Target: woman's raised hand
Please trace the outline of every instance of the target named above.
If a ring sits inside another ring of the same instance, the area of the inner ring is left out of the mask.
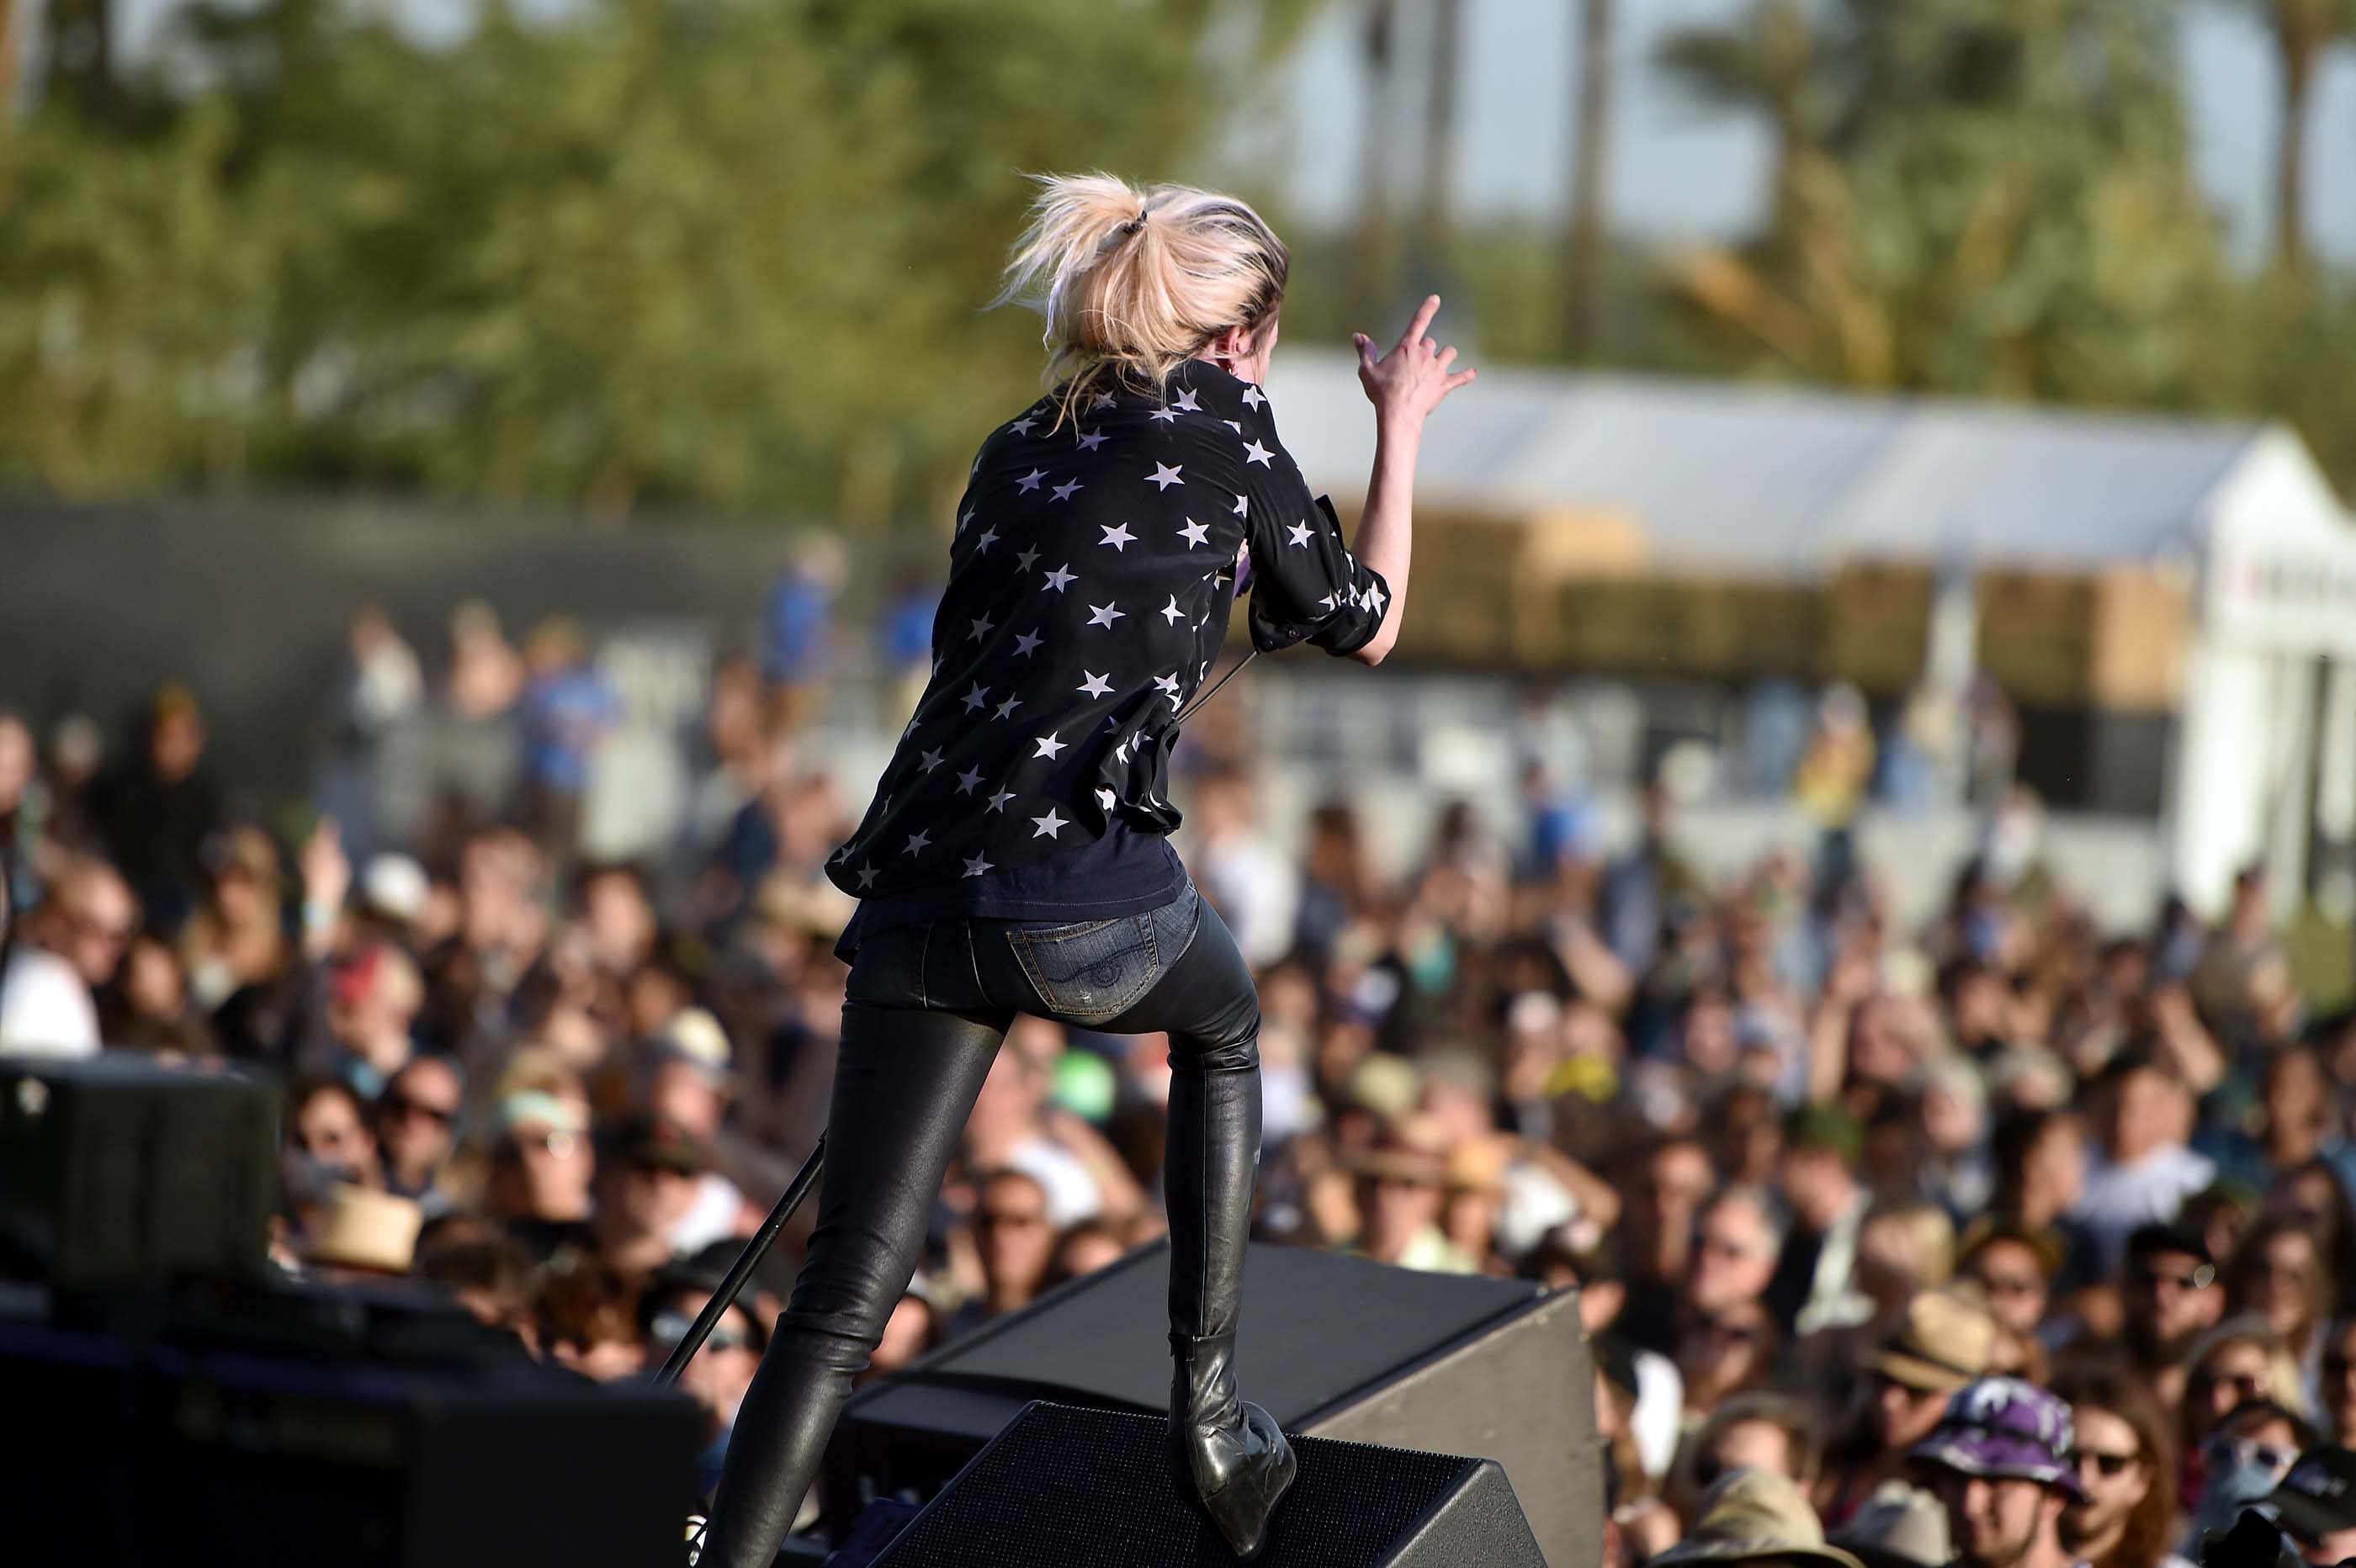
[[[1454,389],[1473,380],[1476,373],[1469,368],[1451,374],[1449,368],[1458,354],[1454,347],[1440,347],[1427,334],[1441,301],[1436,293],[1424,299],[1403,336],[1390,352],[1376,358],[1373,340],[1363,334],[1353,335],[1358,354],[1360,379],[1380,419],[1405,418],[1418,424]]]

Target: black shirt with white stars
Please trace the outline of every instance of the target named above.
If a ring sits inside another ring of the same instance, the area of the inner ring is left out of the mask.
[[[1240,575],[1251,581],[1248,630],[1263,653],[1306,642],[1344,656],[1373,638],[1389,598],[1387,582],[1347,550],[1329,501],[1313,496],[1277,437],[1269,403],[1258,389],[1205,361],[1186,361],[1156,394],[1116,388],[1082,400],[1058,429],[1053,400],[1045,398],[984,440],[958,511],[948,580],[933,624],[934,672],[858,829],[826,864],[830,880],[864,901],[836,951],[848,960],[862,937],[903,923],[962,915],[1034,921],[1135,912],[1176,896],[1184,873],[1163,839],[1182,820],[1166,793],[1176,715],[1208,675],[1226,632]]]

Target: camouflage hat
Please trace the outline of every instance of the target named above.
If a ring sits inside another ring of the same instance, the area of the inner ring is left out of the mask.
[[[1987,1377],[1972,1382],[1954,1393],[1933,1435],[1909,1452],[1914,1460],[1974,1476],[2024,1478],[2053,1487],[2073,1501],[2083,1499],[2076,1475],[2073,1423],[2069,1404],[2049,1391],[2013,1377]]]

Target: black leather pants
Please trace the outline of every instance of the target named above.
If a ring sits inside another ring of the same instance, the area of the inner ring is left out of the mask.
[[[816,1228],[807,1260],[735,1422],[700,1564],[767,1568],[813,1480],[839,1413],[916,1268],[935,1201],[970,1111],[1013,1014],[1023,1011],[1113,1034],[1168,1031],[1173,1072],[1165,1177],[1173,1250],[1170,1307],[1173,1336],[1232,1331],[1237,1310],[1260,1128],[1258,997],[1248,968],[1218,914],[1190,886],[1172,903],[1140,915],[1057,924],[961,919],[888,931],[862,945],[849,983]]]

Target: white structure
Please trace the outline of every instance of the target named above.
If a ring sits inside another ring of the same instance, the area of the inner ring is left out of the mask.
[[[1639,527],[1648,565],[1818,580],[1852,557],[2072,572],[2133,565],[2194,585],[2195,613],[2159,823],[2166,880],[2206,912],[2219,909],[2239,866],[2265,859],[2278,899],[2296,900],[2307,880],[2311,843],[2336,847],[2335,867],[2356,844],[2356,528],[2297,437],[2285,427],[1644,378],[1483,368],[1481,380],[1437,413],[1422,452],[1419,495],[1460,509],[1513,517],[1580,507],[1623,514]],[[1281,435],[1314,485],[1355,499],[1371,462],[1374,427],[1349,355],[1286,347],[1269,383]],[[2356,872],[2337,870],[2320,891],[2356,903]]]

